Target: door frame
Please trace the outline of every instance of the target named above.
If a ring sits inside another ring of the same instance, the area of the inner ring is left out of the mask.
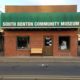
[[[44,35],[43,38],[43,56],[53,56],[53,38],[54,40],[53,35]],[[52,41],[52,45],[50,46],[45,46],[45,39],[46,37],[50,37],[50,38]],[[51,50],[49,50],[51,53],[47,55],[46,55],[45,51],[46,53],[45,49],[46,50],[48,51],[47,49],[49,48]]]

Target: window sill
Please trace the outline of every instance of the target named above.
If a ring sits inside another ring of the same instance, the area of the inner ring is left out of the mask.
[[[19,50],[30,50],[30,48],[22,48],[20,49],[16,49]]]
[[[70,52],[70,50],[68,49],[63,50],[59,49],[61,52]]]

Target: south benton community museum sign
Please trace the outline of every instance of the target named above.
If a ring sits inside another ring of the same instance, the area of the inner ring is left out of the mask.
[[[76,13],[71,12],[73,13],[2,13],[1,16],[1,22],[0,23],[2,28],[79,28],[80,26],[80,13],[78,12],[79,13],[75,12]]]
[[[72,26],[70,27],[75,26],[80,26],[80,22],[3,22],[2,26],[5,27],[55,27],[64,26],[62,27],[66,26],[64,27]]]

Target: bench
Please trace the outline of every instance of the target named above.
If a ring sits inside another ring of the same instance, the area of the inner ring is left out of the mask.
[[[42,48],[31,48],[31,54],[42,54]]]

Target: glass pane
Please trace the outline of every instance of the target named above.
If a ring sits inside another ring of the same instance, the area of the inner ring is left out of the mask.
[[[59,39],[59,48],[62,50],[66,50],[70,49],[70,37],[68,36],[60,36]]]
[[[20,49],[28,48],[29,42],[29,37],[17,37],[17,48]]]
[[[51,37],[47,36],[46,38],[45,36],[45,46],[51,46],[52,45],[52,41]]]

